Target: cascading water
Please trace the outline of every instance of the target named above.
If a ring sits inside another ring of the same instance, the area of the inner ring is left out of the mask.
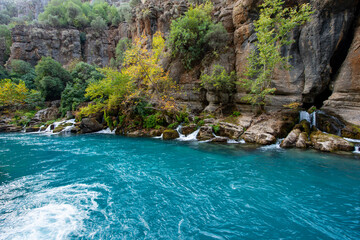
[[[355,146],[355,148],[354,153],[359,154],[360,154],[360,139],[357,139],[343,138],[349,142],[353,143]]]
[[[106,128],[108,129],[101,130],[95,133],[102,134],[115,134],[116,130],[116,129],[111,130],[110,128]]]
[[[187,136],[186,137],[183,133],[182,135],[182,125],[179,125],[176,129],[177,133],[178,131],[179,137],[178,139],[177,137],[177,140],[182,141],[197,141],[197,138],[196,138],[200,130],[200,129],[197,130]]]
[[[67,126],[61,131],[59,133],[70,133],[73,128],[74,128],[75,120],[76,119],[69,119],[71,120],[66,120],[58,122],[54,122],[54,123],[49,125],[45,130],[44,133],[52,134],[56,134],[55,133],[52,131],[56,128],[61,125],[69,124],[73,124],[68,126]]]
[[[200,129],[197,130],[187,136],[184,135],[179,133],[180,137],[176,140],[183,141],[197,141],[197,136],[200,130]]]
[[[303,120],[305,120],[310,123],[310,127],[315,126],[315,127],[317,126],[316,123],[316,111],[314,111],[314,112],[310,114],[306,111],[300,111],[300,123]]]

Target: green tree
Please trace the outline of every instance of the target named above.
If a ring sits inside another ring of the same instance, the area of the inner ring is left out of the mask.
[[[11,70],[11,77],[14,81],[19,82],[18,80],[22,80],[27,85],[25,86],[29,89],[36,89],[35,82],[34,82],[36,77],[35,70],[30,64],[22,60],[12,60],[9,66]]]
[[[90,83],[96,82],[106,77],[101,73],[92,65],[88,64],[84,62],[79,62],[74,68],[71,74],[74,80],[73,84],[72,82],[68,83],[65,88],[61,95],[61,105],[60,110],[63,115],[65,115],[67,111],[75,111],[79,105],[83,102],[89,101],[90,99],[84,96],[86,93],[86,89]]]
[[[36,76],[35,83],[38,89],[46,100],[55,100],[60,99],[61,93],[64,89],[67,83],[72,81],[72,77],[70,73],[63,68],[60,63],[54,60],[50,57],[43,57],[35,67]]]
[[[283,8],[285,0],[265,0],[261,7],[259,19],[254,22],[255,29],[257,36],[257,42],[255,42],[256,49],[252,51],[248,58],[248,65],[245,74],[245,78],[240,80],[241,85],[246,89],[248,94],[242,99],[254,105],[260,106],[262,109],[266,102],[266,96],[273,93],[277,90],[271,87],[272,78],[275,68],[279,67],[289,69],[288,60],[290,59],[281,55],[281,47],[292,44],[294,40],[290,38],[289,33],[296,27],[304,24],[309,20],[312,13],[310,5],[304,4],[295,8]]]
[[[225,69],[225,68],[219,65],[215,65],[211,75],[206,74],[202,74],[201,79],[200,77],[201,82],[201,86],[208,90],[212,90],[226,92],[230,92],[234,91],[236,75],[234,71],[229,74]]]
[[[190,8],[185,14],[184,16],[172,22],[170,31],[169,44],[173,57],[180,57],[185,67],[190,69],[196,61],[198,61],[202,59],[207,51],[211,50],[216,51],[226,46],[227,40],[222,40],[227,38],[227,33],[222,24],[213,24],[211,17],[213,6],[210,1],[207,3]],[[217,41],[220,37],[221,41]],[[212,41],[213,37],[215,41]]]

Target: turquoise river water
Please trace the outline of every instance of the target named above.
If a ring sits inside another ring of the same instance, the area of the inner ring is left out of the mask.
[[[222,145],[194,142],[164,141],[157,139],[126,138],[112,135],[96,134],[73,136],[51,136],[43,134],[0,134],[0,239],[360,239],[360,160],[358,155],[343,156],[312,151],[284,150],[275,147],[255,148],[240,144]]]

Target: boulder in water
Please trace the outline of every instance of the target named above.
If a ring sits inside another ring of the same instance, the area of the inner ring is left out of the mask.
[[[79,125],[80,131],[82,133],[90,133],[99,131],[103,129],[103,125],[98,122],[93,118],[84,118]]]
[[[313,147],[318,150],[326,152],[345,151],[354,151],[354,148],[355,149],[353,144],[338,136],[331,134],[327,134],[320,131],[315,131],[311,133],[310,137]]]
[[[29,127],[25,129],[25,132],[38,132],[40,129],[40,127]]]
[[[225,137],[232,139],[239,139],[242,134],[243,134],[244,130],[242,127],[231,123],[224,122],[220,122],[219,125],[219,130],[217,134],[220,136]]]
[[[213,131],[212,127],[208,125],[206,125],[201,127],[197,136],[197,140],[202,141],[210,140],[210,139],[214,138]]]
[[[346,126],[346,127],[342,129],[341,134],[344,137],[354,139],[360,139],[360,127],[355,125],[350,125]]]
[[[184,134],[186,136],[192,133],[198,129],[196,128],[198,128],[196,124],[191,124],[187,126],[183,126],[181,129],[182,134]]]
[[[166,130],[163,133],[163,139],[166,140],[172,140],[178,138],[179,138],[179,134],[176,130],[170,129]]]
[[[280,114],[277,116],[273,115],[269,115],[263,114],[253,121],[253,123],[250,127],[241,137],[248,143],[255,143],[263,145],[267,145],[274,144],[277,138],[285,137],[290,132],[294,125],[294,118],[290,117],[285,117]]]

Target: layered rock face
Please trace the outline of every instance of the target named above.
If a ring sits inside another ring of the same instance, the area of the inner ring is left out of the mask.
[[[25,25],[16,26],[12,31],[12,37],[13,43],[11,49],[11,55],[9,61],[13,59],[20,59],[35,65],[44,56],[49,56],[64,65],[65,65],[76,59],[80,59],[91,64],[95,64],[102,67],[108,65],[110,60],[114,55],[116,45],[120,38],[124,37],[128,37],[127,26],[124,24],[119,26],[119,28],[96,32],[91,29],[86,29],[83,33],[75,29],[62,29],[48,28],[37,26],[23,26]]]
[[[296,41],[291,45],[282,49],[284,56],[291,56],[290,63],[293,67],[288,71],[277,69],[272,85],[277,89],[275,95],[269,97],[268,111],[282,109],[283,105],[298,102],[302,103],[306,106],[316,105],[320,108],[325,100],[331,95],[324,105],[325,110],[335,112],[348,122],[360,125],[360,103],[359,88],[360,74],[357,68],[359,64],[360,23],[353,32],[354,25],[359,18],[357,14],[360,4],[360,0],[303,0],[299,1],[289,0],[285,4],[290,7],[307,2],[311,4],[315,12],[311,21],[304,26],[293,31],[290,36]],[[95,33],[89,29],[85,31],[86,37],[85,41],[80,41],[80,31],[73,29],[64,29],[60,30],[20,26],[13,30],[13,42],[11,59],[22,59],[34,64],[43,56],[51,56],[65,65],[74,58],[81,58],[89,63],[94,63],[100,66],[106,66],[114,55],[114,51],[117,41],[124,37],[134,38],[144,34],[151,37],[158,29],[167,37],[170,29],[171,21],[184,14],[189,9],[189,4],[186,0],[176,1],[170,1],[148,0],[133,11],[133,18],[131,22],[121,24],[117,29],[107,30],[100,33]],[[208,90],[193,91],[200,88],[200,78],[201,74],[210,72],[215,64],[224,66],[228,71],[236,70],[238,75],[242,75],[247,63],[247,57],[254,46],[256,39],[253,22],[258,18],[260,0],[213,0],[214,6],[213,19],[218,22],[222,22],[229,35],[228,48],[218,53],[218,57],[208,55],[196,66],[191,70],[186,70],[179,59],[163,58],[162,63],[165,70],[169,71],[171,77],[182,86],[183,92],[178,98],[180,102],[186,102],[193,111],[201,111],[206,108],[214,111],[223,104],[235,104],[242,113],[252,108],[241,99],[245,93],[239,86],[230,94],[217,95]]]
[[[339,73],[334,83],[334,88],[333,93],[330,97],[325,103],[323,108],[336,114],[341,116],[345,120],[360,126],[360,57],[360,19],[357,19],[357,23],[356,28],[354,34],[354,39],[349,50],[346,58],[340,69]]]

